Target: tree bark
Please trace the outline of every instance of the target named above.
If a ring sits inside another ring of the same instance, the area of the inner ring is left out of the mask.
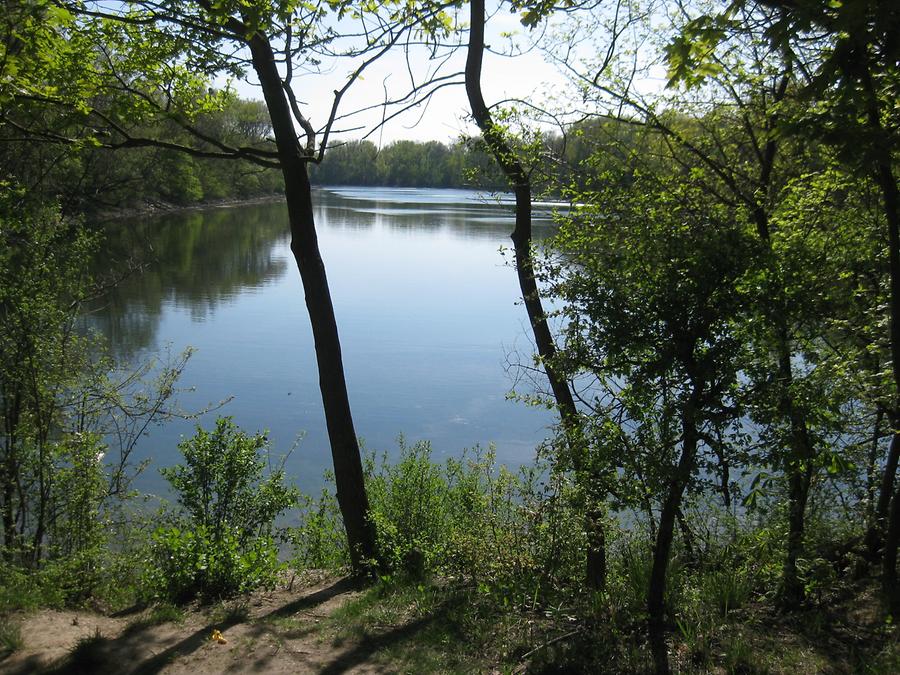
[[[6,560],[10,563],[14,558],[14,552],[18,545],[14,503],[19,474],[19,469],[16,456],[19,441],[16,435],[19,423],[21,408],[21,394],[17,391],[11,394],[4,390],[4,416],[5,430],[4,447],[5,453],[3,465],[4,472],[2,490],[2,524],[4,536],[3,545],[3,550]]]
[[[900,590],[897,586],[897,571],[896,567],[898,543],[900,539],[900,506],[897,502],[899,497],[895,476],[897,468],[895,450],[900,452],[900,432],[897,428],[897,420],[900,416],[900,197],[893,169],[891,151],[882,125],[879,102],[868,62],[860,69],[866,101],[867,124],[876,140],[873,150],[875,162],[875,178],[882,195],[882,201],[888,232],[888,260],[890,291],[889,300],[889,330],[893,383],[893,405],[889,417],[894,428],[890,452],[883,479],[882,500],[886,495],[892,498],[884,545],[882,577],[883,590],[892,612],[900,607]]]
[[[534,272],[532,221],[532,188],[530,178],[504,137],[501,129],[496,126],[484,99],[481,87],[481,74],[484,50],[485,0],[471,0],[470,5],[470,32],[465,71],[466,92],[473,117],[491,153],[503,171],[515,195],[515,226],[511,236],[514,248],[516,270],[520,289],[539,356],[544,367],[558,409],[574,469],[579,473],[585,469],[580,455],[577,408],[567,380],[557,368],[554,362],[557,352],[554,340],[547,321]],[[586,516],[586,529],[588,540],[586,574],[588,585],[597,590],[605,589],[606,576],[605,535],[601,516],[596,505],[590,504]]]
[[[900,485],[895,490],[892,501],[885,540],[882,575],[883,579],[883,585],[888,612],[895,617],[900,615],[900,592],[897,587],[897,568],[898,546],[900,542]]]
[[[481,88],[481,74],[484,46],[485,6],[484,0],[473,0],[470,4],[470,34],[465,71],[466,92],[473,116],[493,156],[500,166],[514,192],[516,205],[515,214],[515,227],[511,237],[514,247],[516,268],[519,284],[536,345],[564,423],[570,423],[578,414],[566,379],[559,373],[553,362],[556,352],[556,347],[543,310],[541,298],[534,274],[532,250],[532,226],[531,183],[527,173],[504,138],[502,131],[495,124],[484,100]]]
[[[897,454],[900,450],[900,434],[893,423],[900,412],[900,200],[889,156],[881,158],[878,169],[878,180],[882,195],[889,236],[890,314],[890,333],[892,368],[894,384],[895,410],[891,418],[894,429],[888,461],[883,479],[882,497],[893,495],[889,513],[884,548],[882,578],[884,591],[892,612],[900,608],[900,590],[897,586],[897,571],[896,567],[898,544],[900,537],[900,492],[896,486]]]
[[[348,539],[352,567],[355,573],[361,573],[376,555],[374,528],[368,517],[369,507],[364,481],[359,445],[352,418],[343,367],[339,337],[324,265],[319,249],[313,214],[311,191],[303,150],[295,134],[289,103],[286,98],[271,46],[265,36],[257,31],[249,41],[253,66],[258,76],[270,116],[285,182],[285,192],[292,238],[291,247],[301,278],[313,333],[321,393],[334,466],[337,497]]]
[[[665,597],[667,582],[667,572],[674,535],[674,527],[679,513],[684,492],[694,468],[698,446],[698,434],[696,417],[702,392],[702,383],[694,381],[690,396],[682,411],[682,446],[680,458],[661,509],[653,556],[653,560],[647,598],[648,625],[651,653],[657,675],[665,675],[670,672],[666,642],[665,611]]]
[[[889,517],[889,511],[894,485],[894,480],[900,456],[900,434],[892,434],[887,460],[881,478],[881,485],[877,492],[877,501],[875,497],[876,493],[875,476],[877,470],[878,454],[878,448],[880,437],[880,423],[882,414],[879,410],[868,459],[869,465],[867,469],[867,491],[869,498],[869,526],[867,530],[865,542],[867,552],[872,560],[877,560],[882,550],[885,530]],[[890,419],[892,428],[897,428],[897,420]]]
[[[797,573],[797,560],[802,556],[804,544],[805,512],[812,472],[812,462],[816,454],[809,435],[806,416],[798,407],[791,391],[794,382],[789,331],[784,308],[783,289],[779,280],[777,287],[778,297],[774,299],[767,313],[774,327],[777,357],[776,376],[779,388],[779,413],[789,425],[788,453],[784,460],[784,472],[788,479],[788,524],[789,528],[782,574],[781,602],[788,608],[794,608],[804,599],[804,590]],[[768,216],[761,207],[756,213],[757,231],[762,241],[771,249],[771,241],[768,223]]]

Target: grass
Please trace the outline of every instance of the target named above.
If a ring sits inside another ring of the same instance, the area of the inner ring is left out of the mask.
[[[210,614],[210,622],[214,624],[234,625],[238,624],[245,623],[250,619],[250,607],[247,600],[241,599],[221,602],[214,607]]]
[[[98,627],[94,634],[80,638],[71,649],[65,664],[64,672],[73,673],[86,673],[99,672],[107,665],[104,650],[107,640],[102,635]]]
[[[126,629],[127,632],[133,632],[168,623],[180,624],[183,623],[185,616],[185,611],[173,604],[169,603],[162,603],[152,607],[149,612],[131,621]]]
[[[3,658],[23,648],[24,642],[21,631],[21,626],[19,622],[9,617],[2,617],[0,620],[0,658]]]
[[[160,625],[166,623],[182,623],[184,619],[184,610],[170,603],[164,603],[154,607],[151,611],[149,618],[153,625]]]
[[[546,607],[535,610],[498,603],[496,598],[472,583],[394,578],[353,593],[328,607],[311,604],[299,611],[291,607],[296,597],[285,597],[290,614],[269,613],[263,619],[251,620],[248,601],[230,601],[211,608],[195,607],[183,610],[167,604],[149,609],[140,621],[146,626],[170,622],[254,623],[254,627],[230,640],[232,647],[249,661],[260,646],[274,644],[289,651],[302,642],[314,650],[327,672],[337,672],[364,665],[400,673],[470,672],[591,673],[645,673],[651,666],[641,623],[627,625],[612,614],[600,612],[593,619],[573,615],[564,607]],[[677,615],[679,623],[670,634],[673,671],[687,674],[722,673],[803,675],[821,672],[900,673],[900,630],[880,617],[876,579],[852,584],[824,605],[812,602],[803,610],[786,615],[758,593],[736,600],[731,589],[717,597],[729,602],[704,602],[703,584],[695,584],[690,609]],[[74,646],[59,672],[102,672],[116,644],[97,633],[82,639]],[[21,639],[21,631],[7,621],[12,643]],[[724,613],[722,608],[741,605]]]
[[[426,582],[401,580],[379,583],[343,605],[319,624],[319,631],[338,649],[349,644],[370,652],[373,659],[401,672],[478,672],[484,669],[484,660],[478,656],[494,651],[485,644],[485,637],[494,638],[496,626],[482,625],[476,604],[471,602],[470,589],[459,589]]]

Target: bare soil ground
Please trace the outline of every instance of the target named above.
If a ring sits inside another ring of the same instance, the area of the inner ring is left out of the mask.
[[[185,612],[182,619],[154,625],[147,610],[110,616],[82,612],[45,610],[20,617],[24,647],[0,663],[0,673],[18,674],[45,673],[126,673],[139,674],[164,673],[174,675],[205,673],[374,673],[394,672],[388,667],[369,660],[379,646],[371,640],[360,642],[332,639],[317,627],[319,623],[360,593],[358,587],[348,579],[321,578],[295,581],[292,587],[254,594],[239,604],[195,608]],[[220,631],[226,642],[221,643],[211,638],[214,630]]]

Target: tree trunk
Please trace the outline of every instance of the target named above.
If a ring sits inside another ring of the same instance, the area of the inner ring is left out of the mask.
[[[788,478],[789,501],[788,508],[788,522],[789,526],[785,560],[783,567],[781,596],[780,600],[785,609],[796,609],[805,598],[805,588],[800,579],[796,563],[802,556],[804,548],[805,514],[812,472],[807,461],[802,464],[800,460],[795,459],[790,461],[786,471]]]
[[[897,586],[897,572],[896,567],[898,544],[900,537],[900,493],[896,486],[897,455],[900,450],[900,436],[894,423],[900,411],[900,204],[896,182],[888,156],[882,158],[878,168],[878,180],[882,195],[889,236],[890,312],[890,335],[895,407],[891,418],[894,429],[888,461],[883,479],[881,500],[892,495],[892,503],[889,513],[884,547],[882,580],[885,595],[893,613],[900,604],[900,590]]]
[[[339,337],[324,265],[319,251],[312,206],[311,190],[303,151],[296,137],[289,105],[284,93],[271,46],[266,37],[258,31],[249,41],[253,66],[258,76],[270,116],[285,182],[285,192],[292,238],[291,246],[301,278],[313,333],[321,393],[333,460],[338,500],[347,534],[353,571],[359,574],[376,555],[374,529],[368,518],[369,507],[364,481],[358,441],[353,423],[344,374]]]
[[[895,452],[900,444],[896,422],[900,415],[900,197],[893,171],[891,154],[882,125],[877,94],[867,62],[861,70],[866,97],[867,123],[877,141],[874,148],[875,178],[881,192],[884,212],[888,230],[888,262],[890,287],[889,320],[890,351],[894,389],[893,404],[889,417],[894,427],[890,454],[883,479],[882,500],[886,495],[893,500],[889,511],[886,536],[884,544],[882,581],[884,594],[893,612],[900,603],[900,591],[897,587],[897,572],[896,567],[898,540],[900,536],[900,508],[898,490],[894,485],[897,466]]]
[[[889,510],[894,487],[895,476],[900,456],[900,434],[892,434],[887,460],[881,478],[881,484],[875,501],[875,473],[877,468],[881,413],[879,411],[869,456],[868,479],[867,491],[870,505],[869,524],[866,536],[866,549],[871,559],[876,560],[882,551],[883,539],[887,523],[889,519]],[[891,419],[892,428],[897,428],[897,420]]]
[[[470,34],[465,71],[466,91],[472,114],[490,151],[503,171],[515,195],[515,227],[511,235],[514,248],[515,264],[519,285],[539,356],[549,381],[559,412],[568,450],[572,456],[571,462],[577,473],[584,470],[579,441],[577,409],[567,381],[555,366],[556,347],[544,312],[540,293],[534,274],[532,222],[532,192],[530,178],[495,123],[485,102],[481,88],[481,74],[484,50],[485,0],[471,0],[470,5]],[[586,574],[588,585],[597,590],[605,589],[606,571],[605,537],[600,510],[596,504],[589,504],[586,515],[586,531],[588,539]]]
[[[647,599],[649,641],[656,674],[663,675],[670,672],[666,642],[665,613],[665,598],[668,567],[674,535],[674,529],[684,493],[694,468],[698,444],[698,436],[696,416],[701,394],[701,384],[695,381],[691,395],[682,412],[682,447],[680,458],[661,509],[653,556]]]
[[[785,474],[788,479],[789,529],[782,575],[782,590],[780,600],[788,608],[795,608],[804,598],[804,589],[797,575],[797,561],[802,554],[805,525],[805,512],[815,453],[809,434],[806,414],[799,408],[792,392],[793,380],[792,354],[783,283],[779,278],[775,288],[776,296],[766,310],[774,333],[777,361],[776,372],[779,400],[779,414],[790,426],[787,454],[783,462]],[[775,160],[779,148],[776,135],[772,134],[766,144],[761,163],[759,182],[766,196],[770,192]],[[758,235],[771,254],[772,248],[770,225],[767,203],[757,203],[754,212],[754,219]],[[790,80],[787,74],[781,78],[773,97],[774,103],[783,100]],[[767,125],[770,132],[777,128],[777,112],[768,116]],[[775,273],[774,264],[770,270]]]
[[[3,463],[2,506],[3,550],[6,561],[11,562],[14,558],[14,552],[18,543],[17,539],[16,518],[14,507],[16,488],[19,481],[19,469],[16,455],[19,441],[17,437],[21,408],[21,397],[18,391],[11,395],[4,390],[4,418],[5,430],[4,446],[5,454]]]
[[[532,250],[532,224],[531,185],[529,177],[504,138],[502,130],[495,125],[483,97],[480,81],[484,47],[485,0],[474,0],[470,3],[471,13],[470,37],[465,72],[466,90],[472,114],[492,154],[502,169],[514,192],[516,204],[515,219],[515,228],[511,235],[514,246],[516,269],[521,292],[540,358],[541,358],[564,424],[571,424],[577,416],[575,404],[566,379],[559,373],[553,362],[557,350],[542,306],[541,298],[534,274]]]
[[[884,593],[888,612],[895,617],[900,615],[900,591],[897,584],[897,568],[898,546],[900,542],[900,485],[895,490],[892,501],[885,541],[882,572]]]
[[[796,609],[805,597],[805,589],[798,575],[797,562],[804,552],[805,513],[813,470],[812,465],[815,453],[809,434],[806,417],[798,408],[795,399],[790,390],[793,385],[793,377],[788,330],[783,313],[777,311],[775,316],[779,355],[778,380],[781,387],[780,400],[781,413],[790,423],[789,454],[784,463],[784,470],[788,480],[788,537],[783,568],[780,601],[786,609]]]

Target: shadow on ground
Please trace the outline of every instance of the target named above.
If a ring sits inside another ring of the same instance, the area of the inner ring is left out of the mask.
[[[270,673],[313,672],[331,674],[350,672],[376,673],[389,671],[385,664],[375,664],[377,654],[412,640],[429,626],[440,623],[447,607],[439,606],[429,615],[339,641],[326,639],[315,625],[366,587],[356,579],[342,578],[327,585],[303,591],[301,596],[283,603],[285,593],[276,594],[275,599],[253,612],[231,612],[216,622],[196,612],[185,625],[168,624],[154,625],[143,623],[133,611],[124,617],[115,637],[107,637],[99,632],[82,638],[74,645],[69,645],[69,653],[50,664],[41,654],[25,654],[0,664],[0,672],[15,675],[42,673],[49,675],[112,674],[153,675],[164,670],[175,673],[224,672],[263,672]],[[228,647],[220,649],[209,640],[214,629],[228,635]]]

